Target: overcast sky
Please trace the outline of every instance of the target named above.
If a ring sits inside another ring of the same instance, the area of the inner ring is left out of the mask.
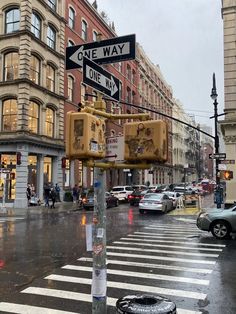
[[[116,30],[118,36],[126,35],[136,33],[136,39],[142,46],[151,61],[155,64],[159,64],[162,73],[168,84],[172,86],[174,97],[180,100],[187,112],[195,115],[196,121],[198,122],[212,125],[212,120],[209,120],[209,116],[213,115],[213,103],[210,97],[212,85],[212,73],[216,72],[216,80],[219,104],[218,109],[219,114],[223,112],[224,89],[223,84],[223,22],[221,16],[221,0],[111,0],[97,0],[99,12],[106,11],[110,21],[114,21]]]

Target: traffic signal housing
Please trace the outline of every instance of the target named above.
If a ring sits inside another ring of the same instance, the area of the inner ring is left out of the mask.
[[[147,120],[149,121],[135,122],[124,123],[124,140],[125,144],[124,155],[124,159],[131,162],[139,161],[150,162],[148,163],[156,162],[160,162],[165,163],[168,159],[168,130],[167,123],[162,120]]]
[[[81,112],[68,112],[66,119],[66,153],[67,157],[71,158],[88,159],[92,158],[99,159],[105,157],[105,151],[106,153],[105,144],[105,135],[104,137],[105,129],[105,121],[89,113]]]
[[[221,170],[220,173],[220,179],[225,180],[229,180],[233,179],[233,171],[227,170]]]

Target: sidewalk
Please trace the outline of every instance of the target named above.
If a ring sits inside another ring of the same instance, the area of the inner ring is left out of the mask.
[[[27,208],[5,208],[4,212],[0,206],[0,217],[5,217],[26,216],[30,214],[42,214],[46,212],[65,212],[74,211],[78,210],[78,205],[73,203],[74,202],[59,202],[55,203],[55,208],[51,209],[50,207],[45,207],[44,205],[36,206],[30,206]]]

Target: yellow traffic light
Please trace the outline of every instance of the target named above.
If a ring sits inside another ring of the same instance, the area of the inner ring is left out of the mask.
[[[229,180],[233,179],[233,171],[225,170],[221,170],[220,173],[220,179],[225,180]]]
[[[156,162],[154,161],[162,162],[166,162],[168,158],[168,135],[167,122],[160,120],[147,120],[149,121],[136,122],[124,123],[124,136],[125,146],[124,155],[124,159],[128,161],[139,161]]]
[[[78,158],[82,159],[97,158],[101,158],[105,157],[105,139],[104,135],[105,131],[105,122],[101,119],[88,113],[82,112],[68,112],[66,120],[66,155],[70,158]]]

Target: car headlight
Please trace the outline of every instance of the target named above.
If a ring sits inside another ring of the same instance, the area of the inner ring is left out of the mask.
[[[203,212],[199,214],[199,218],[204,218],[208,216],[208,213],[207,212]]]

